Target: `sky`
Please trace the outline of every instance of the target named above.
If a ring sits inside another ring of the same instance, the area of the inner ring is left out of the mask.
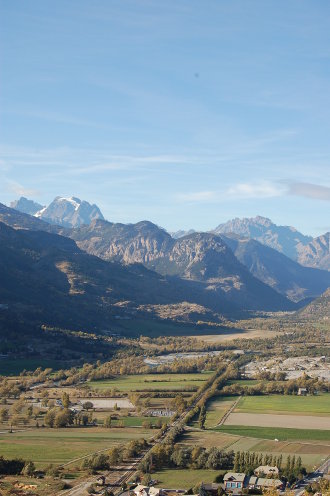
[[[323,0],[92,0],[0,0],[0,202],[7,204],[23,195],[44,205],[49,204],[55,196],[75,196],[98,205],[108,221],[129,223],[147,219],[171,231],[181,229],[209,230],[234,217],[266,216],[281,225],[293,225],[303,233],[317,236],[330,229],[330,2]]]

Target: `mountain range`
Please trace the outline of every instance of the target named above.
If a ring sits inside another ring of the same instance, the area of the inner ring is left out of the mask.
[[[297,246],[300,245],[306,246],[313,238],[302,234],[293,227],[285,226],[278,226],[269,219],[261,216],[258,216],[254,218],[244,218],[242,219],[236,218],[223,224],[218,225],[214,230],[215,233],[220,234],[234,233],[247,238],[254,239],[269,247],[273,248],[287,256],[293,259],[297,260]]]
[[[143,221],[136,224],[122,224],[105,221],[98,207],[73,197],[68,199],[57,197],[49,206],[36,210],[40,205],[22,198],[10,208],[0,204],[0,221],[7,226],[2,225],[2,241],[4,253],[12,253],[9,239],[15,240],[15,256],[19,257],[31,252],[38,264],[27,266],[16,280],[9,273],[17,274],[14,268],[23,266],[17,257],[12,267],[7,262],[1,266],[1,298],[17,305],[24,300],[20,291],[12,291],[13,287],[28,287],[28,272],[32,273],[38,289],[42,288],[41,296],[34,289],[28,297],[35,297],[26,304],[42,316],[49,304],[41,305],[41,301],[53,301],[55,293],[60,295],[56,300],[56,306],[61,308],[48,313],[60,325],[84,322],[99,327],[108,325],[119,310],[126,316],[133,312],[151,317],[193,321],[197,319],[215,321],[242,316],[245,312],[287,310],[294,310],[323,293],[330,285],[330,272],[312,267],[305,267],[285,255],[278,247],[296,243],[296,257],[303,255],[302,247],[312,251],[311,244],[318,244],[318,260],[326,261],[326,234],[323,244],[288,227],[278,226],[261,217],[252,220],[249,228],[249,219],[242,219],[242,229],[238,219],[207,233],[192,232],[176,238],[151,222]],[[82,318],[89,305],[98,309],[98,319]],[[71,319],[62,322],[59,316],[67,304],[72,307]],[[272,242],[278,249],[269,246],[271,229],[275,232]],[[240,232],[218,232],[227,230]],[[257,235],[261,241],[252,238]],[[79,307],[85,309],[79,314]]]
[[[237,235],[242,239],[255,240],[264,245],[272,248],[304,266],[317,268],[325,270],[330,270],[330,232],[315,238],[302,234],[293,227],[287,226],[279,226],[275,224],[269,219],[261,216],[253,218],[236,218],[220,225],[211,232],[221,235]],[[176,239],[196,231],[192,230],[187,231],[181,230],[170,234]]]
[[[81,260],[94,265],[96,260],[101,264],[99,271],[105,272],[111,284],[111,270],[107,267],[119,267],[124,271],[130,271],[137,265],[145,276],[141,287],[141,274],[131,274],[124,279],[130,288],[124,287],[116,293],[112,289],[112,294],[122,295],[121,301],[129,301],[132,308],[142,310],[141,305],[149,305],[148,312],[171,316],[173,308],[168,307],[165,312],[162,306],[181,305],[183,314],[187,317],[186,303],[199,306],[200,313],[209,315],[208,319],[215,320],[242,315],[245,311],[256,310],[294,310],[294,304],[278,293],[251,275],[247,269],[236,258],[228,247],[218,237],[208,234],[207,242],[199,239],[200,247],[196,250],[197,243],[193,240],[178,245],[165,231],[150,223],[141,223],[135,226],[118,225],[99,220],[93,221],[91,225],[69,230],[50,225],[39,219],[0,205],[0,221],[7,225],[16,227],[15,233],[28,236],[31,230],[36,238],[44,234],[39,231],[47,231],[48,240],[58,247],[59,239],[74,238],[80,248],[70,239],[72,251],[76,250]],[[109,247],[108,240],[111,233],[113,243],[104,258],[108,261],[101,260],[101,247]],[[209,260],[210,254],[208,243],[212,243],[213,259],[218,261],[212,266]],[[129,257],[129,252],[132,248],[135,242],[138,250]],[[8,272],[2,279],[2,286],[10,277]],[[18,215],[21,219],[22,229],[18,229]],[[180,319],[180,308],[175,308],[176,315]],[[167,264],[172,266],[171,270],[164,270]],[[100,287],[99,283],[93,282],[92,287]],[[64,236],[54,235],[53,229]],[[102,241],[98,243],[98,234]],[[99,244],[99,250],[93,248]],[[196,313],[196,306],[191,310]],[[143,260],[146,268],[141,264]],[[85,279],[79,276],[78,280]],[[28,288],[28,279],[25,279]],[[65,261],[64,266],[69,266]],[[212,313],[218,314],[212,317]]]
[[[210,232],[220,235],[230,235],[235,234],[242,238],[253,239],[266,246],[272,248],[304,266],[317,268],[330,271],[330,232],[315,238],[303,234],[293,227],[287,226],[278,226],[266,217],[258,216],[253,218],[236,218],[219,225]],[[46,207],[23,197],[11,203],[11,207],[21,212],[29,214],[42,219],[51,224],[69,228],[90,224],[93,220],[104,219],[103,215],[98,207],[75,197],[66,198],[58,196]],[[169,233],[173,239],[177,239],[195,233],[194,228],[187,231],[181,230]]]

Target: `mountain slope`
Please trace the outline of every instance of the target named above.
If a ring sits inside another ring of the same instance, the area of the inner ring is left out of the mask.
[[[247,269],[236,258],[220,237],[210,233],[197,233],[175,240],[165,231],[150,222],[144,221],[134,225],[115,224],[99,220],[91,223],[91,225],[72,230],[69,235],[75,240],[80,248],[103,259],[120,261],[124,263],[141,263],[163,275],[174,275],[184,279],[203,283],[209,296],[213,293],[220,295],[225,294],[227,299],[239,307],[251,310],[265,310],[292,309],[293,305],[275,291],[270,288],[251,275]]]
[[[303,265],[311,267],[317,267],[326,270],[330,271],[330,232],[328,232],[320,237],[315,238],[306,245],[299,244],[297,248],[298,254],[298,261]]]
[[[0,303],[9,305],[11,311],[16,311],[22,314],[30,321],[69,328],[99,330],[109,327],[118,316],[142,316],[157,317],[165,306],[170,311],[173,304],[177,310],[177,320],[180,320],[180,305],[185,304],[184,313],[187,314],[187,306],[192,305],[190,310],[211,320],[221,320],[220,312],[224,310],[227,314],[239,314],[239,309],[227,301],[224,295],[206,293],[202,284],[175,278],[166,278],[139,265],[124,266],[115,262],[107,262],[82,252],[71,239],[53,234],[39,231],[15,230],[0,222]]]
[[[330,288],[328,288],[321,296],[313,301],[308,305],[304,308],[298,312],[298,316],[312,320],[330,320]]]
[[[292,227],[286,226],[278,226],[269,219],[261,216],[258,216],[254,218],[245,218],[241,219],[237,218],[216,227],[213,232],[220,234],[234,233],[244,237],[252,238],[267,246],[273,248],[291,258],[296,260],[298,255],[297,244],[306,245],[312,240],[312,237],[304,235]]]
[[[254,276],[294,301],[298,301],[307,298],[314,298],[324,292],[330,285],[330,273],[322,270],[306,267],[301,265],[275,250],[264,245],[255,240],[240,237],[236,235],[221,235],[222,239],[228,244],[240,262],[244,264]]]
[[[9,207],[1,203],[0,204],[0,221],[7,225],[16,229],[22,229],[37,230],[56,233],[64,232],[63,228],[55,225],[50,225],[49,223],[30,215]]]

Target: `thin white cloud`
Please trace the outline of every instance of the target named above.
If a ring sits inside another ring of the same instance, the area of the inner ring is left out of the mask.
[[[282,196],[285,194],[286,190],[285,186],[267,181],[263,181],[255,183],[239,183],[232,186],[228,189],[226,193],[228,197],[232,197],[240,199],[268,198]]]
[[[224,190],[210,190],[190,192],[180,193],[175,197],[180,201],[191,203],[222,203],[225,201],[236,200],[253,199],[270,198],[284,196],[287,192],[287,188],[285,185],[268,181],[259,181],[261,182],[249,183],[237,183]]]

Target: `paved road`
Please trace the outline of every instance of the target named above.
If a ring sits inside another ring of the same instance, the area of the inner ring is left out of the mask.
[[[324,463],[317,468],[313,473],[307,476],[301,481],[297,484],[296,488],[294,488],[294,492],[295,496],[299,496],[303,495],[306,487],[314,482],[318,482],[322,477],[324,474],[328,474],[330,470],[330,458],[328,458]]]

